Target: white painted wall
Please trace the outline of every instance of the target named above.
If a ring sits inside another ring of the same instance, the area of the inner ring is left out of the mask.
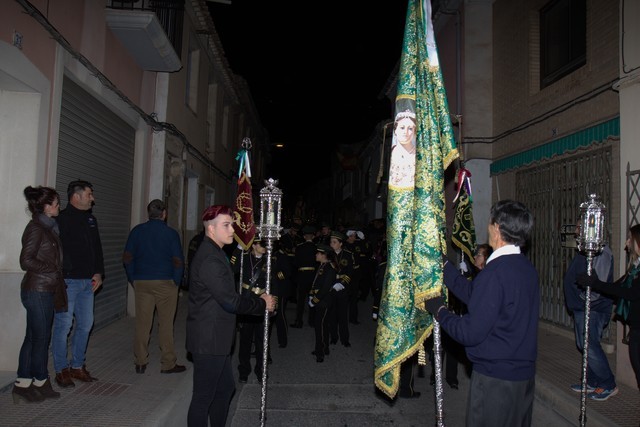
[[[46,170],[45,162],[48,156],[46,137],[49,102],[49,83],[44,77],[24,56],[21,51],[0,41],[0,130],[0,190],[4,197],[0,207],[0,216],[2,223],[0,230],[0,324],[12,326],[0,329],[0,371],[16,371],[18,362],[18,356],[26,325],[26,314],[20,300],[20,283],[24,274],[19,265],[22,232],[30,219],[23,193],[25,186],[49,185],[55,184],[45,182]]]

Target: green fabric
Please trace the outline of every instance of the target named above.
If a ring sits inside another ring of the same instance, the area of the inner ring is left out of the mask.
[[[452,243],[456,246],[466,255],[471,262],[474,258],[474,254],[476,247],[476,242],[475,229],[472,212],[472,204],[471,199],[467,192],[466,188],[463,184],[458,198],[456,201],[455,208],[454,223],[452,229]]]
[[[620,298],[617,303],[617,306],[615,311],[616,315],[620,316],[626,322],[629,314],[630,306],[630,301],[623,298]],[[640,270],[640,266],[635,266],[630,270],[621,286],[625,288],[631,288],[633,280],[634,280]]]
[[[400,364],[420,349],[432,330],[432,315],[424,309],[423,301],[442,293],[442,269],[441,254],[446,251],[446,225],[443,184],[445,170],[454,159],[458,157],[441,73],[434,41],[427,47],[427,39],[433,40],[429,3],[409,0],[396,101],[396,113],[409,109],[416,114],[416,131],[415,178],[413,187],[389,187],[387,220],[388,260],[380,307],[374,357],[376,386],[389,397],[395,397],[399,387]]]

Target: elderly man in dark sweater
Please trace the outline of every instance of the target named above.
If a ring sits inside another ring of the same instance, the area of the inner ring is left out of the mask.
[[[153,322],[155,308],[157,308],[159,328],[158,339],[161,352],[161,373],[177,373],[185,371],[185,367],[176,363],[177,359],[174,348],[173,323],[177,307],[178,291],[184,272],[184,257],[178,233],[165,223],[167,213],[164,203],[156,198],[149,203],[147,209],[149,220],[133,228],[129,235],[123,255],[123,262],[128,280],[134,288],[135,292],[136,325],[134,349],[136,372],[143,375],[148,363],[148,351],[149,337]]]
[[[462,316],[449,312],[440,296],[427,301],[425,305],[436,318],[448,335],[463,345],[473,366],[467,409],[467,426],[526,426],[531,424],[535,384],[535,366],[537,354],[537,341],[540,289],[538,275],[533,265],[521,251],[529,239],[533,224],[533,217],[526,207],[519,202],[504,200],[494,204],[491,210],[488,228],[489,242],[494,251],[487,261],[485,268],[470,282],[450,263],[445,261],[444,272],[444,283],[468,308],[468,313]]]

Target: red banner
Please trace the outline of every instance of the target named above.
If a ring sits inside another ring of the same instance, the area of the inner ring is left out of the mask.
[[[250,179],[243,170],[238,181],[238,185],[237,194],[234,206],[234,228],[235,232],[234,237],[237,243],[241,245],[244,250],[248,250],[252,245],[256,232],[256,227],[253,218],[253,210],[252,189]]]

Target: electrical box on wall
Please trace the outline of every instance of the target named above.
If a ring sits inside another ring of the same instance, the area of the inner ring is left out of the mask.
[[[577,245],[575,237],[575,232],[576,228],[575,224],[565,224],[560,227],[560,236],[561,246],[565,248],[576,249]]]

